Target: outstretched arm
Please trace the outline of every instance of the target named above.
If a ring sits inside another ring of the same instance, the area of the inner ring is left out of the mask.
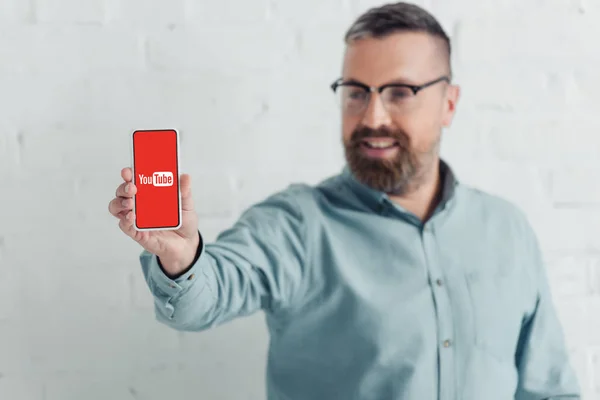
[[[259,310],[274,311],[287,305],[291,300],[303,276],[304,260],[304,219],[295,200],[293,190],[287,190],[274,195],[246,210],[234,225],[221,233],[213,243],[206,243],[201,238],[197,259],[184,274],[175,278],[166,275],[156,256],[145,251],[140,256],[141,265],[147,283],[154,297],[157,320],[175,329],[185,331],[203,330],[223,323],[237,317],[249,315]]]

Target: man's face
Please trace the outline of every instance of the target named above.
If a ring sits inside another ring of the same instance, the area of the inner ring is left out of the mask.
[[[405,96],[406,89],[389,88],[385,94],[373,93],[362,111],[343,111],[342,118],[343,141],[347,163],[358,180],[373,188],[387,193],[399,195],[418,186],[430,170],[438,154],[442,128],[450,125],[459,93],[458,88],[443,81],[426,88],[411,96]],[[362,39],[349,45],[345,53],[342,77],[345,81],[352,80],[376,87],[393,82],[420,85],[448,75],[448,69],[441,43],[437,39],[422,33],[398,33],[379,39]],[[350,102],[360,97],[360,93],[349,87],[339,87],[337,93],[353,91]]]

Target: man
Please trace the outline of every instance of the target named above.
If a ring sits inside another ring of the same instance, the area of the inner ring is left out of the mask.
[[[144,247],[140,264],[154,298],[158,320],[179,331],[201,331],[262,309],[266,314],[270,337],[267,377],[268,399],[320,399],[487,400],[580,399],[577,379],[569,363],[561,327],[554,309],[537,240],[524,215],[509,202],[458,183],[449,165],[439,158],[441,130],[450,125],[459,97],[459,87],[452,84],[449,39],[435,19],[423,9],[405,2],[371,9],[348,30],[342,77],[331,86],[341,101],[343,140],[347,163],[342,172],[314,186],[294,184],[246,210],[236,223],[211,243],[204,243],[192,202],[189,175],[181,175],[184,216],[183,228],[174,232],[137,232],[133,229],[131,169],[121,171],[124,180],[109,208],[120,220],[120,228]]]

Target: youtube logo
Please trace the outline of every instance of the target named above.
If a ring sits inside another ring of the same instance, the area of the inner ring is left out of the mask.
[[[139,184],[146,185],[152,185],[156,187],[168,187],[173,185],[174,181],[172,172],[154,172],[151,176],[147,176],[139,173]]]

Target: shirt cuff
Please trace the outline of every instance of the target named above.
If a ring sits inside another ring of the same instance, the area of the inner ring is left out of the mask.
[[[204,253],[204,242],[200,235],[200,240],[196,255],[192,264],[186,271],[186,272],[176,278],[170,278],[162,268],[157,256],[153,254],[150,261],[150,278],[156,287],[162,292],[171,298],[176,296],[185,290],[194,283],[197,278],[201,255]]]

